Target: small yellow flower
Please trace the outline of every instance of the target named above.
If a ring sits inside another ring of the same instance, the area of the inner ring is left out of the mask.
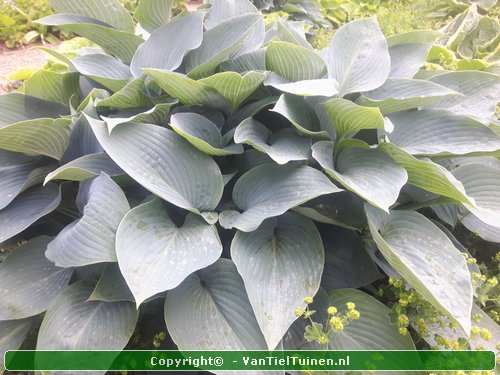
[[[483,340],[487,341],[491,341],[493,337],[492,338],[492,334],[488,329],[484,328],[481,331],[480,335]]]
[[[409,303],[409,302],[406,298],[402,298],[400,299],[399,300],[399,304],[404,307],[405,305],[406,307]]]
[[[302,308],[299,307],[295,309],[295,314],[298,318],[299,317],[303,315],[303,312]]]
[[[307,298],[303,298],[305,299],[303,300],[305,304],[312,304],[313,302],[313,297],[305,297]]]
[[[353,302],[347,302],[347,304],[346,305],[348,310],[354,310],[356,306]]]
[[[404,336],[408,334],[408,332],[407,328],[401,327],[399,329],[399,334],[400,334]]]
[[[327,344],[329,341],[328,336],[326,335],[321,335],[317,340],[319,344]]]
[[[471,335],[477,336],[475,335],[480,335],[481,331],[479,327],[477,326],[472,326],[471,329]]]
[[[403,314],[402,314],[398,316],[398,325],[405,327],[409,325],[410,321],[407,315]]]
[[[498,285],[498,279],[496,277],[493,277],[489,278],[486,282],[486,284],[490,287],[494,287]]]
[[[332,306],[330,306],[329,308],[328,306],[327,312],[329,315],[333,315],[337,313],[337,311],[338,311],[336,307]]]
[[[347,317],[351,320],[359,320],[360,316],[360,315],[359,311],[355,310],[350,310],[349,312],[348,310]]]

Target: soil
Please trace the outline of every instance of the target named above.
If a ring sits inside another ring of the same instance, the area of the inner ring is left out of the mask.
[[[43,66],[47,60],[46,54],[37,47],[44,46],[40,43],[36,43],[22,48],[12,49],[7,48],[2,44],[0,44],[0,94],[7,92],[6,88],[9,82],[6,78],[7,75],[19,68],[32,66],[37,67]],[[53,48],[57,48],[57,44],[48,44],[44,47]]]

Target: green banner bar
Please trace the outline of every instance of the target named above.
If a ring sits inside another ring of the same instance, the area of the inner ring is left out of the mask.
[[[495,354],[491,351],[279,351],[275,352],[263,351],[26,351],[18,350],[5,353],[5,366],[9,371],[62,370],[76,371],[81,370],[97,370],[132,371],[137,370],[150,371],[231,370],[235,371],[254,370],[312,370],[347,371],[370,370],[415,371],[439,371],[454,370],[470,371],[493,370],[495,366]]]

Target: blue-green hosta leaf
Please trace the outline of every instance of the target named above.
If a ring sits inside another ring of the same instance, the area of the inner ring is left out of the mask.
[[[54,184],[50,184],[42,188],[37,186],[21,194],[15,199],[5,208],[0,211],[0,243],[5,241],[26,229],[37,220],[53,211],[59,206],[61,199],[60,188]]]
[[[61,103],[67,105],[71,96],[74,95],[79,96],[79,73],[60,73],[44,70],[37,70],[29,79],[24,82],[24,93],[27,95],[49,101]]]
[[[241,55],[233,59],[224,62],[220,64],[222,70],[243,73],[251,71],[265,71],[266,69],[265,56],[266,52],[265,48],[261,48],[254,51],[248,52]]]
[[[302,134],[318,138],[329,138],[329,134],[321,129],[320,121],[315,112],[303,97],[287,94],[282,94],[272,110],[273,111],[279,113],[290,121],[291,124]]]
[[[0,96],[0,128],[19,122],[41,118],[56,118],[62,115],[69,115],[69,108],[59,103],[44,100],[19,93],[9,93]]]
[[[125,301],[117,302],[89,301],[88,299],[94,289],[93,284],[83,281],[78,281],[66,289],[59,297],[54,300],[43,319],[38,336],[36,350],[122,350],[128,342],[134,331],[139,313],[132,302]],[[92,374],[104,375],[105,371],[92,372]],[[59,374],[70,375],[75,372],[59,372]]]
[[[409,111],[399,112],[389,115],[389,119],[394,125],[394,130],[386,137],[393,143],[400,148],[411,154],[432,155],[442,154],[451,155],[459,155],[477,152],[492,152],[500,149],[500,137],[481,123],[467,116],[454,113],[446,110],[428,109],[429,110]]]
[[[0,210],[4,208],[18,196],[21,193],[25,190],[34,185],[41,183],[47,174],[54,169],[57,164],[47,164],[47,161],[41,158],[32,158],[24,161],[21,154],[21,158],[18,163],[5,166],[0,166]],[[0,154],[0,158],[4,157],[8,152],[3,150]],[[20,154],[12,153],[8,153],[16,157]]]
[[[133,33],[135,28],[133,20],[126,9],[122,6],[118,0],[49,0],[50,6],[58,13],[69,13],[76,14],[96,19],[108,24],[118,29]]]
[[[155,194],[175,205],[197,213],[214,210],[222,196],[223,186],[222,174],[218,166],[211,158],[195,149],[186,141],[172,131],[155,125],[126,123],[119,126],[110,135],[104,122],[88,118],[94,132],[109,156],[129,175],[140,184]]]
[[[328,116],[334,125],[336,137],[339,138],[347,136],[351,136],[364,129],[384,129],[385,125],[383,116],[378,108],[373,108],[360,106],[348,100],[337,98],[333,98],[321,104],[325,110]]]
[[[82,217],[65,227],[47,247],[46,257],[57,265],[64,267],[75,267],[104,262],[113,262],[117,260],[115,248],[115,235],[119,224],[130,208],[124,193],[116,183],[106,174],[101,175],[81,186],[77,201],[81,201],[82,187],[85,186],[84,190],[88,189],[87,198],[83,208]]]
[[[227,119],[225,125],[225,129],[232,129],[239,125],[242,121],[257,114],[265,109],[270,106],[276,103],[279,97],[273,96],[268,96],[264,98],[251,103],[247,105],[243,106],[238,110],[230,115]]]
[[[360,197],[349,191],[343,191],[335,194],[319,197],[293,209],[293,210],[318,222],[323,223],[336,225],[348,229],[360,231],[366,224],[366,219],[364,213],[364,202]]]
[[[257,320],[266,340],[269,350],[274,350],[292,323],[297,319],[292,306],[305,308],[304,297],[315,295],[319,288],[325,259],[322,241],[319,233],[312,221],[295,213],[287,213],[277,218],[268,219],[258,230],[250,233],[237,232],[231,244],[231,256],[245,284],[245,288]]]
[[[442,86],[429,81],[423,80],[400,78],[388,78],[382,86],[374,90],[363,93],[361,97],[356,102],[361,105],[371,107],[378,107],[383,115],[394,112],[425,106],[444,98],[457,96],[461,96],[461,94]]]
[[[40,118],[42,119],[29,120],[23,121],[8,125],[0,125],[0,148],[11,151],[39,155],[44,155],[59,160],[62,156],[66,148],[71,129],[70,129],[71,120],[67,118],[56,119]]]
[[[451,198],[459,202],[470,204],[474,204],[474,200],[468,196],[462,183],[455,178],[446,168],[429,160],[423,159],[418,159],[393,144],[384,142],[379,144],[378,148],[386,153],[397,163],[406,169],[408,176],[408,183],[419,187],[433,193],[443,196]]]
[[[138,5],[134,14],[134,18],[140,23],[141,27],[151,33],[156,29],[168,23],[170,20],[172,13],[172,9],[175,3],[175,0],[140,0]]]
[[[304,22],[289,22],[281,18],[278,18],[275,24],[275,32],[276,38],[280,41],[296,44],[308,49],[313,50],[313,48],[307,40],[304,30],[305,26]]]
[[[483,222],[488,225],[496,227],[500,229],[500,169],[480,164],[467,164],[452,170],[452,174],[464,185],[466,193],[475,200],[476,206],[465,205],[469,211]]]
[[[124,173],[122,169],[116,165],[106,153],[95,153],[93,154],[88,154],[67,163],[49,173],[44,176],[44,182],[45,184],[53,180],[59,180],[82,181],[99,176],[103,172],[110,176],[116,176]]]
[[[112,27],[108,24],[102,22],[97,19],[79,15],[62,13],[48,16],[38,20],[37,23],[49,26],[56,26],[60,28],[77,34],[88,39],[102,47],[104,51],[120,59],[125,63],[130,63],[136,50],[143,41],[141,37],[137,36],[130,32],[119,30]],[[97,5],[96,10],[102,7]]]
[[[226,21],[232,18],[247,14],[260,14],[259,10],[248,0],[213,0],[211,6],[210,11],[205,22],[206,29],[209,30]],[[260,47],[264,41],[265,33],[265,25],[262,16],[253,29],[231,55],[231,58],[237,57],[245,53],[252,52]]]
[[[320,79],[324,77],[327,72],[327,68],[324,60],[316,52],[294,44],[286,42],[270,42],[266,49],[266,65],[267,69],[292,82],[299,81]]]
[[[235,203],[242,211],[241,213],[236,211],[224,211],[219,218],[220,224],[225,228],[229,229],[234,227],[242,231],[249,232],[256,230],[265,219],[281,215],[292,208],[319,196],[334,193],[341,191],[323,174],[317,170],[308,166],[265,164],[257,167],[244,174],[236,183],[233,192],[233,199]]]
[[[370,231],[377,246],[391,266],[413,287],[427,300],[458,323],[469,336],[471,324],[470,319],[472,304],[472,290],[471,277],[464,257],[447,236],[435,225],[421,214],[411,211],[392,211],[388,215],[367,205],[366,210]]]
[[[434,42],[441,33],[434,31],[423,31],[417,30],[391,36],[387,40],[391,64],[390,77],[407,78],[412,78],[425,63],[429,52]]]
[[[233,140],[237,143],[241,143],[250,145],[256,149],[269,155],[275,161],[279,164],[285,164],[293,160],[306,160],[309,158],[311,146],[311,139],[301,136],[291,129],[283,129],[273,134],[272,132],[261,123],[250,117],[242,122],[236,129]]]
[[[329,348],[333,350],[415,350],[414,343],[409,335],[400,335],[395,324],[393,324],[388,316],[391,310],[374,298],[366,293],[355,289],[341,289],[329,292],[329,305],[337,307],[341,312],[345,311],[346,302],[353,302],[360,313],[360,319],[355,321],[351,321],[346,325],[344,330],[339,332],[333,332],[330,336]]]
[[[325,266],[322,277],[321,286],[326,290],[331,290],[343,288],[358,288],[370,284],[384,276],[378,270],[375,264],[365,249],[361,238],[354,231],[334,226],[323,226],[318,229],[320,229],[322,239],[325,250]]]
[[[457,72],[451,72],[439,75],[429,78],[429,80],[440,85],[447,87],[464,95],[460,96],[449,97],[433,104],[432,108],[444,108],[449,109],[457,113],[473,115],[482,118],[486,118],[495,113],[496,104],[500,101],[500,76],[495,74],[478,71],[459,71]]]
[[[135,302],[134,297],[123,276],[120,270],[118,262],[108,264],[102,273],[96,286],[88,300],[91,301],[102,301],[109,302],[126,301]]]
[[[223,96],[234,108],[238,108],[244,100],[257,90],[257,89],[263,82],[267,75],[265,72],[251,71],[241,75],[235,72],[222,72],[203,79],[199,81],[213,88]]]
[[[373,90],[382,85],[388,77],[390,71],[391,63],[386,40],[379,27],[375,18],[368,18],[350,22],[339,28],[335,34],[328,48],[327,60],[328,70],[328,77],[336,80],[339,84],[339,91],[342,96],[349,93]]]
[[[218,65],[229,58],[237,49],[241,44],[255,29],[261,25],[262,17],[260,14],[251,14],[251,13],[235,17],[221,23],[204,33],[201,45],[196,49],[188,53],[185,60],[186,71],[190,78],[198,79],[211,75]]]
[[[97,101],[96,107],[110,107],[122,109],[135,108],[151,105],[150,99],[145,95],[144,91],[145,77],[140,77],[128,82],[123,88],[112,95],[108,98]]]
[[[338,85],[336,81],[331,79],[322,79],[304,80],[295,82],[291,82],[284,78],[274,73],[271,73],[264,83],[267,86],[271,86],[283,92],[301,96],[323,96],[330,97],[338,93]]]
[[[222,246],[215,227],[206,223],[201,217],[193,214],[188,214],[183,225],[179,227],[172,221],[162,204],[158,198],[136,207],[126,214],[119,226],[117,233],[116,250],[120,269],[127,283],[135,298],[137,306],[150,297],[158,293],[175,288],[190,274],[215,262],[220,256],[222,252]]]
[[[233,144],[227,145],[216,124],[215,124],[207,118],[195,113],[177,113],[171,116],[170,125],[175,132],[184,138],[195,147],[206,154],[214,156],[222,156],[243,153],[243,146]]]
[[[146,73],[151,76],[156,83],[171,96],[177,99],[182,103],[186,105],[200,105],[207,104],[215,108],[225,108],[230,105],[219,92],[209,85],[199,81],[196,81],[182,74],[158,69],[145,69]]]
[[[114,92],[121,90],[127,83],[132,76],[129,67],[121,61],[111,56],[102,54],[89,54],[80,56],[73,60],[72,63],[77,71],[95,81]]]
[[[72,127],[70,136],[68,140],[66,149],[61,159],[61,164],[65,164],[83,156],[90,154],[104,152],[92,131],[88,122],[84,116],[81,114],[72,117]],[[93,102],[88,104],[93,108]]]
[[[180,350],[268,350],[266,342],[257,322],[246,292],[243,281],[232,261],[228,259],[219,259],[216,263],[189,276],[175,289],[168,292],[165,304],[165,319],[168,330],[173,340]],[[249,375],[283,375],[283,372],[274,371],[270,372],[251,371]],[[229,375],[237,375],[234,371]],[[228,372],[218,372],[221,375]]]
[[[31,328],[33,323],[33,319],[29,318],[24,319],[0,321],[0,374],[5,370],[4,357],[6,350],[16,350],[20,347],[27,336]]]
[[[203,13],[194,13],[186,16],[177,18],[155,30],[150,36],[137,50],[132,60],[130,68],[135,77],[139,77],[145,74],[143,68],[157,68],[172,71],[178,68],[181,64],[184,57],[187,52],[200,46],[203,36]]]
[[[333,158],[334,146],[333,142],[325,141],[321,141],[313,145],[312,150],[312,155],[325,170],[328,175],[348,189],[366,200],[371,204],[388,212],[390,206],[397,200],[400,191],[407,181],[408,176],[405,169],[396,164],[391,158],[381,151],[366,147],[350,146],[341,151],[335,164]]]
[[[460,221],[468,230],[475,234],[476,234],[485,240],[490,242],[499,243],[500,245],[500,226],[495,226],[489,225],[479,219],[478,217],[471,213],[467,213]]]
[[[110,132],[117,126],[123,123],[131,122],[136,123],[144,123],[158,125],[162,125],[166,123],[172,107],[178,104],[177,99],[171,99],[164,103],[157,104],[152,108],[148,110],[141,110],[133,109],[121,111],[107,116],[100,116],[106,123]]]
[[[6,259],[0,265],[0,282],[2,286],[0,290],[0,320],[21,319],[39,314],[47,309],[51,302],[68,284],[73,270],[55,267],[50,261],[46,259],[44,253],[50,237],[37,237],[22,245],[8,255]]]

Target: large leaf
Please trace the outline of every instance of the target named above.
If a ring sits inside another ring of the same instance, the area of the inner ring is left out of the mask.
[[[327,177],[317,170],[307,166],[287,165],[281,166],[274,164],[265,164],[257,167],[244,174],[236,183],[233,192],[233,201],[242,211],[241,213],[236,211],[225,211],[220,214],[220,224],[225,228],[236,228],[242,231],[249,232],[256,230],[265,219],[281,215],[291,208],[297,206],[321,195],[335,193],[340,191]]]
[[[395,35],[387,38],[387,42],[389,50],[391,64],[390,77],[407,78],[412,78],[425,63],[429,52],[433,44],[439,33],[435,31],[421,31],[417,30]]]
[[[216,263],[189,276],[175,289],[168,292],[165,304],[165,321],[170,334],[180,350],[266,350],[267,346],[254,314],[246,292],[243,281],[232,261],[227,259],[219,259]]]
[[[360,319],[355,321],[351,321],[346,325],[344,330],[339,332],[333,332],[330,337],[329,349],[334,350],[415,350],[414,343],[409,335],[404,335],[399,334],[398,329],[391,321],[388,315],[391,310],[371,296],[361,291],[354,289],[341,289],[329,292],[329,299],[330,305],[335,306],[341,311],[344,310],[347,302],[353,302],[360,313]]]
[[[434,76],[428,80],[441,85],[465,95],[446,98],[433,104],[433,108],[444,108],[449,109],[457,113],[472,115],[485,118],[490,116],[495,113],[496,104],[500,101],[500,76],[490,73],[478,71],[461,71],[457,72],[451,72]]]
[[[268,219],[258,230],[250,233],[237,232],[231,244],[231,256],[239,272],[243,279],[248,296],[257,320],[266,340],[269,349],[274,350],[290,326],[297,318],[293,309],[297,307],[305,308],[304,298],[308,296],[314,296],[319,288],[325,259],[322,241],[319,233],[312,221],[295,213],[287,213],[277,218]]]
[[[62,29],[75,33],[92,41],[100,46],[107,52],[123,61],[125,63],[130,63],[135,52],[139,46],[143,41],[142,37],[137,36],[130,32],[118,30],[112,27],[108,24],[102,22],[97,19],[79,15],[62,13],[48,16],[38,20],[37,23],[49,26],[56,26]],[[101,8],[98,5],[96,9]]]
[[[46,310],[53,299],[67,287],[73,270],[57,267],[45,258],[44,253],[47,245],[51,239],[47,236],[37,237],[22,245],[8,255],[6,259],[0,265],[0,282],[2,286],[0,290],[0,320],[21,319],[36,315]]]
[[[373,108],[360,106],[348,100],[338,98],[334,98],[322,103],[322,105],[335,127],[335,133],[338,138],[355,135],[359,131],[365,129],[384,129],[384,119],[378,108]]]
[[[389,156],[379,150],[371,149],[365,144],[366,147],[351,146],[341,150],[334,166],[334,143],[326,141],[322,141],[313,145],[312,152],[313,156],[325,170],[327,174],[345,187],[366,200],[373,205],[382,209],[388,212],[390,206],[397,200],[400,191],[407,181],[408,176],[405,169],[396,164]]]
[[[11,151],[31,154],[48,156],[58,160],[62,157],[67,144],[71,129],[70,128],[71,120],[66,118],[62,119],[53,119],[43,118],[45,119],[28,120],[8,125],[0,126],[0,148]]]
[[[452,173],[463,185],[467,194],[474,199],[476,206],[466,205],[467,209],[475,216],[488,225],[496,227],[500,229],[500,169],[480,164],[467,164],[452,170]]]
[[[190,274],[215,262],[220,256],[222,252],[222,247],[215,227],[208,224],[199,216],[189,213],[182,226],[178,227],[169,216],[159,198],[133,208],[125,217],[118,227],[116,249],[120,269],[133,295],[138,306],[146,299],[158,293],[175,288]]]
[[[103,149],[97,140],[87,120],[84,115],[80,113],[80,114],[72,117],[72,126],[71,133],[68,140],[66,149],[61,159],[61,164],[65,164],[84,156],[95,153],[102,153]],[[93,107],[93,102],[88,105]]]
[[[82,74],[92,79],[107,88],[115,92],[121,90],[127,83],[131,77],[130,68],[119,60],[111,56],[103,54],[89,54],[80,56],[73,60],[72,63],[77,70]]]
[[[109,263],[103,271],[95,288],[89,298],[89,301],[103,301],[107,302],[128,301],[135,302],[134,297],[121,272],[117,262],[113,263]]]
[[[170,125],[174,131],[183,137],[195,147],[201,151],[209,155],[221,156],[234,154],[243,152],[243,148],[239,145],[234,144],[227,146],[227,142],[221,134],[216,124],[215,124],[207,118],[195,113],[177,113],[171,116]]]
[[[145,93],[145,77],[140,77],[128,82],[123,88],[107,98],[100,100],[96,103],[96,107],[110,107],[122,109],[136,108],[150,105],[152,103]]]
[[[229,104],[225,99],[217,90],[205,83],[198,81],[196,81],[182,74],[158,69],[145,69],[146,73],[151,76],[156,83],[171,96],[178,99],[182,103],[188,105],[198,105],[207,104],[216,108],[226,108]]]
[[[442,86],[429,81],[413,79],[397,78],[389,78],[382,86],[374,90],[366,92],[357,100],[358,104],[371,107],[378,107],[383,115],[394,112],[425,106],[443,98],[461,96],[461,94]]]
[[[19,158],[19,163],[4,166],[0,166],[0,210],[4,208],[26,189],[43,181],[46,174],[53,170],[56,164],[49,164],[42,158],[28,158],[27,160],[23,160],[23,155],[15,153],[8,153],[13,157]],[[0,152],[0,158],[7,156],[8,151]]]
[[[222,72],[200,80],[199,82],[206,84],[213,88],[223,96],[234,108],[238,108],[244,100],[248,98],[251,94],[255,92],[265,79],[267,74],[263,72],[251,71],[241,75],[235,72]]]
[[[126,9],[122,6],[118,0],[49,0],[50,6],[58,13],[72,13],[97,19],[116,28],[133,33],[134,31],[134,24],[132,18]]]
[[[294,82],[292,82],[274,73],[271,73],[264,83],[267,86],[271,86],[283,92],[301,96],[323,96],[330,97],[338,93],[338,85],[336,81],[331,79],[319,79],[305,80]]]
[[[179,103],[176,99],[171,99],[166,101],[168,102],[157,104],[152,108],[147,110],[141,109],[132,109],[120,111],[109,115],[110,116],[100,116],[106,123],[110,132],[117,126],[123,123],[129,122],[136,123],[143,123],[159,125],[165,124],[167,122],[168,116],[173,106]]]
[[[42,118],[56,118],[60,116],[69,114],[69,108],[59,103],[42,100],[41,99],[17,93],[8,93],[0,96],[0,129],[4,126],[35,119]]]
[[[329,226],[323,225],[318,228],[320,230],[325,252],[325,267],[323,272],[321,284],[324,289],[329,290],[344,288],[358,288],[370,284],[384,276],[378,270],[375,264],[365,249],[361,237],[357,235],[354,231],[334,226]]]
[[[131,70],[136,78],[145,74],[143,68],[157,68],[167,70],[174,70],[180,66],[184,57],[187,52],[200,46],[203,36],[203,13],[194,13],[187,16],[177,18],[165,25],[155,30],[150,36],[137,50],[131,63]]]
[[[327,71],[326,65],[323,59],[315,52],[295,44],[284,42],[270,42],[266,49],[266,65],[267,69],[290,81],[296,81],[320,79],[324,77]]]
[[[417,186],[430,192],[454,199],[459,202],[473,204],[473,199],[466,194],[464,187],[461,182],[456,179],[446,168],[429,160],[423,159],[418,159],[393,144],[384,142],[378,145],[378,148],[386,153],[397,163],[406,169],[408,176],[408,183]]]
[[[54,184],[49,184],[43,188],[39,187],[30,189],[20,195],[5,208],[0,211],[0,243],[23,231],[40,218],[48,214],[54,210],[59,206],[61,199],[60,191],[58,186]]]
[[[320,125],[320,121],[314,110],[311,107],[303,97],[287,94],[282,94],[272,110],[280,114],[289,120],[292,125],[302,134],[319,138],[327,138],[329,137],[327,132],[322,130]]]
[[[67,105],[71,96],[75,94],[78,98],[80,94],[79,83],[79,74],[74,72],[61,73],[40,69],[33,74],[29,79],[24,82],[24,93],[27,95],[49,101],[58,102]]]
[[[67,288],[52,304],[45,315],[39,331],[36,350],[122,350],[128,342],[134,331],[139,313],[131,302],[117,302],[87,301],[93,290],[93,285],[84,281],[79,281]],[[71,375],[75,372],[58,372],[58,374]],[[103,374],[107,371],[98,371],[91,374]]]
[[[109,155],[123,170],[144,187],[162,198],[178,206],[198,213],[202,211],[212,211],[217,205],[222,195],[223,185],[222,175],[218,166],[212,159],[198,151],[172,131],[155,125],[126,123],[116,127],[110,135],[104,122],[88,118],[93,130],[101,144]]]
[[[103,172],[111,176],[116,176],[124,173],[123,170],[112,161],[106,153],[96,153],[94,154],[88,154],[63,165],[50,173],[46,174],[44,183],[57,179],[59,180],[82,181],[98,176]]]
[[[273,134],[272,132],[261,123],[250,117],[242,122],[236,129],[234,136],[235,143],[242,143],[250,145],[256,149],[269,155],[273,160],[279,164],[284,164],[293,160],[306,160],[309,158],[311,146],[311,139],[301,136],[291,129],[283,129]]]
[[[206,77],[210,75],[220,63],[228,59],[231,54],[239,47],[241,42],[261,24],[262,19],[260,14],[253,14],[249,13],[236,17],[230,19],[217,25],[204,33],[202,43],[200,47],[187,54],[185,61],[186,71],[190,77],[196,79]]]
[[[206,29],[209,30],[226,21],[232,18],[247,14],[260,14],[258,9],[248,0],[212,0],[210,11],[206,19],[205,24]],[[239,45],[231,55],[232,58],[237,57],[244,53],[252,52],[260,47],[264,41],[265,27],[264,20],[261,18],[252,30]]]
[[[377,246],[391,266],[428,301],[444,312],[459,324],[468,334],[471,326],[470,317],[472,305],[472,290],[471,277],[465,259],[462,254],[445,234],[428,219],[419,213],[411,211],[392,211],[389,215],[366,205],[366,210],[370,231]]]
[[[469,117],[444,110],[428,109],[430,110],[409,111],[393,113],[389,117],[394,126],[394,130],[386,137],[393,143],[410,154],[433,155],[439,154],[458,155],[476,152],[490,152],[500,149],[500,137],[481,123]]]
[[[172,14],[172,9],[175,3],[175,0],[140,0],[133,17],[140,23],[141,27],[149,32],[153,32],[156,29],[168,23]]]
[[[59,266],[66,267],[82,266],[96,263],[116,261],[115,240],[116,231],[120,222],[130,208],[124,193],[116,183],[106,174],[101,174],[100,176],[81,185],[77,201],[84,205],[81,218],[66,226],[48,246],[46,253],[47,258]],[[85,200],[82,195],[86,195]]]
[[[500,245],[500,226],[495,226],[489,225],[485,223],[472,213],[467,213],[461,220],[462,224],[470,231],[475,234],[476,234],[485,240],[490,242],[499,243]]]
[[[335,79],[339,84],[339,93],[343,95],[354,92],[366,91],[375,89],[383,84],[389,75],[391,64],[387,43],[384,36],[380,30],[375,18],[368,18],[350,22],[344,25],[337,30],[329,46],[327,55],[328,73],[329,78]]]

